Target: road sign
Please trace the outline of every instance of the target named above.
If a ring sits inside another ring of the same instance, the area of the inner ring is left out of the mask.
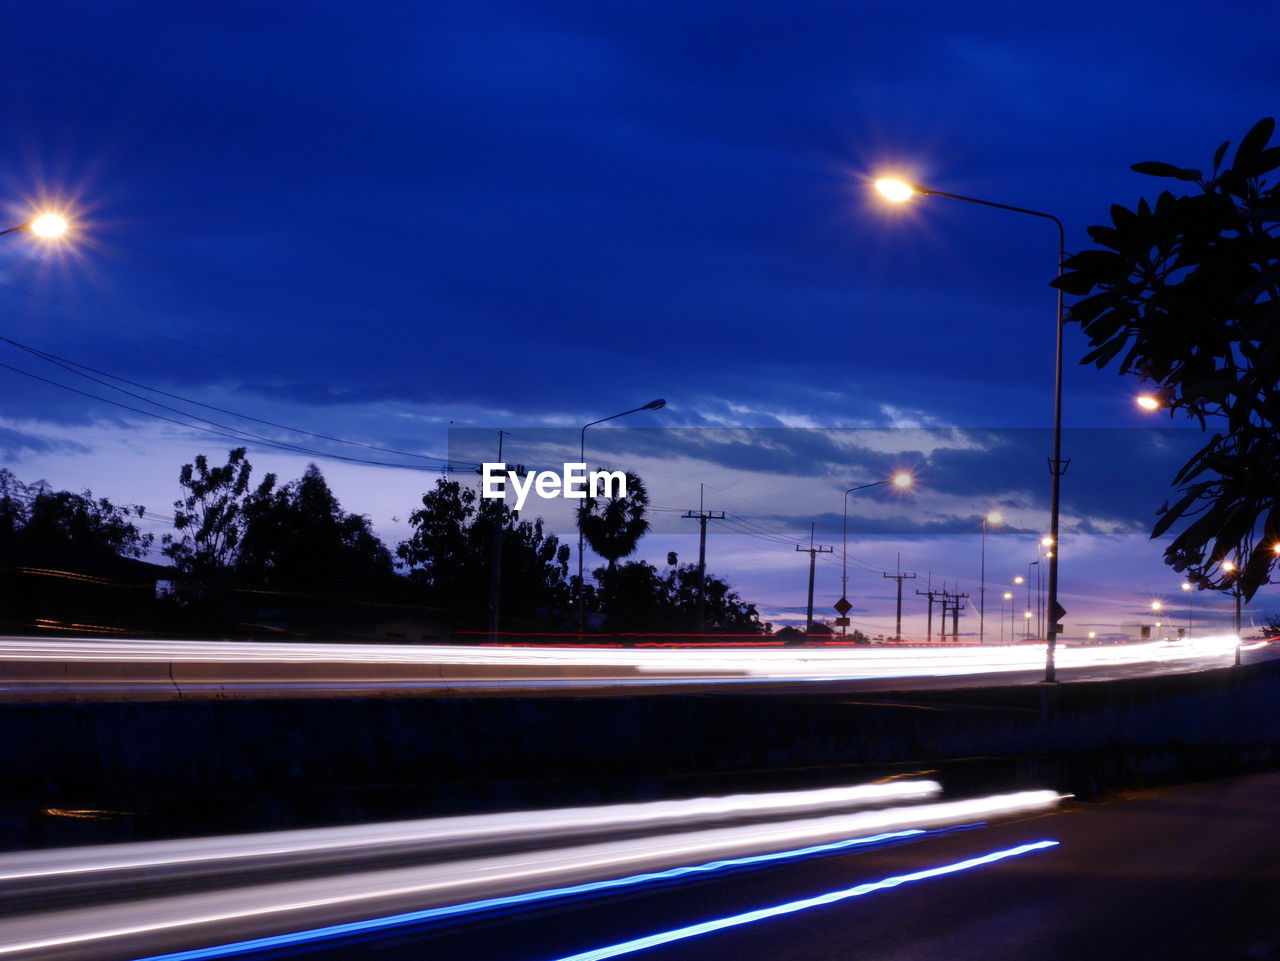
[[[842,596],[834,605],[834,609],[842,616],[847,615],[852,609],[853,605],[848,601],[846,597]]]
[[[1055,624],[1065,618],[1067,612],[1062,608],[1061,604],[1055,601],[1054,606],[1050,613],[1050,618]]]
[[[834,620],[835,626],[840,627],[845,627],[849,626],[850,620],[846,617],[839,617]]]

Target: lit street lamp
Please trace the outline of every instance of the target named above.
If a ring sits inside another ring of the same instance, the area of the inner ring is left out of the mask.
[[[1013,641],[1014,631],[1014,626],[1012,608],[1012,602],[1014,598],[1013,592],[1009,591],[1005,591],[1002,596],[1002,600],[1009,603],[1010,625],[1010,640]],[[1003,614],[1003,609],[1000,622],[1001,638],[1001,643],[1003,644],[1004,635]]]
[[[979,597],[980,603],[980,621],[979,644],[984,643],[985,635],[985,539],[988,524],[1000,524],[1003,520],[1002,513],[993,511],[983,517],[982,526]]]
[[[69,224],[65,217],[51,212],[38,215],[23,224],[5,229],[0,229],[0,236],[16,233],[22,231],[28,231],[43,240],[55,240],[65,235],[69,228]]]
[[[1241,663],[1240,641],[1241,627],[1241,589],[1235,576],[1237,572],[1237,564],[1230,560],[1224,560],[1221,565],[1222,570],[1233,575],[1232,580],[1233,586],[1231,592],[1234,598],[1234,632],[1238,641],[1235,647],[1234,666],[1239,667]]]
[[[1183,581],[1180,588],[1187,594],[1187,623],[1186,638],[1190,639],[1192,631],[1192,598],[1193,584]]]
[[[580,516],[578,522],[579,531],[578,544],[578,634],[584,633],[585,619],[585,584],[583,572],[584,554],[584,534]],[[639,407],[608,416],[585,424],[580,430],[580,455],[579,462],[585,464],[585,430],[592,426],[645,410],[655,410],[664,407],[666,403],[665,399],[659,398]]]
[[[1060,479],[1067,466],[1061,457],[1062,408],[1063,291],[1058,287],[1055,319],[1055,364],[1052,439],[1052,453],[1048,463],[1051,475],[1050,540],[1056,546],[1059,539]],[[888,200],[898,203],[906,202],[914,195],[941,197],[1032,216],[1054,222],[1058,237],[1057,276],[1061,279],[1065,254],[1065,228],[1060,219],[1048,213],[935,190],[888,177],[875,182],[876,189]],[[1064,613],[1058,603],[1058,551],[1056,547],[1049,558],[1048,585],[1048,618],[1045,676],[1045,682],[1056,682],[1055,651],[1059,620]]]
[[[844,491],[843,504],[842,539],[842,585],[841,600],[847,605],[847,521],[848,499],[849,494],[861,490],[891,484],[899,488],[909,487],[913,482],[911,475],[900,471],[891,478],[850,488]],[[841,629],[842,636],[846,636],[847,626],[842,624]],[[847,619],[847,615],[841,610],[841,619]]]
[[[1036,621],[1034,627],[1036,634],[1039,634],[1040,582],[1040,561],[1036,560],[1028,563],[1027,588],[1028,600],[1027,605],[1029,610],[1034,609],[1036,613]],[[1032,566],[1036,567],[1036,586],[1035,603],[1033,608],[1031,597],[1032,588],[1031,575]],[[1032,636],[1031,632],[1032,625],[1028,622],[1028,640]]]

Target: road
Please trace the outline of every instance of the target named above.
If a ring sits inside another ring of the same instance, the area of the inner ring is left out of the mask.
[[[837,958],[864,961],[1145,961],[1215,961],[1280,958],[1280,834],[1274,828],[1280,809],[1280,774],[1187,786],[1103,805],[1075,806],[1053,815],[1034,817],[888,848],[783,865],[656,891],[604,904],[584,902],[553,914],[525,912],[492,922],[304,952],[299,957],[317,961],[370,957],[391,961],[465,957],[470,961],[594,961],[618,955],[651,961],[832,961]],[[662,939],[689,927],[853,890],[860,886],[958,864],[1046,840],[1058,844],[957,872],[903,883],[619,955],[608,949],[638,938]]]
[[[926,783],[878,785],[900,797],[805,792],[741,798],[719,818],[702,800],[593,809],[594,824],[578,823],[583,812],[543,812],[544,825],[559,825],[561,836],[535,843],[542,829],[526,823],[509,837],[509,814],[395,827],[396,845],[414,835],[413,851],[394,854],[426,864],[398,864],[385,844],[362,847],[372,830],[388,838],[382,826],[63,851],[55,863],[31,854],[0,858],[0,883],[10,917],[0,918],[0,956],[18,961],[106,961],[284,957],[326,960],[596,961],[621,956],[658,961],[828,961],[847,958],[879,961],[1028,959],[1078,961],[1280,958],[1280,773],[1163,789],[1104,804],[1064,804],[1048,791],[948,802]],[[149,880],[164,891],[104,905],[32,911],[22,900],[33,868],[74,895],[124,899],[130,878]],[[454,835],[441,824],[467,825],[448,855],[426,854],[421,842]],[[184,889],[181,875],[191,871],[217,874],[207,891]],[[323,860],[319,877],[287,877],[305,872],[301,855]],[[268,939],[246,954],[228,948],[243,937]]]
[[[1036,645],[930,647],[639,649],[382,645],[65,638],[0,638],[0,701],[82,701],[284,697],[575,696],[619,696],[735,690],[746,692],[861,692],[1037,683],[1043,676],[1044,648]],[[1205,638],[1192,641],[1058,648],[1060,680],[1087,681],[1213,669],[1231,664],[1235,638]],[[1242,652],[1246,663],[1280,657],[1280,645],[1256,642]]]

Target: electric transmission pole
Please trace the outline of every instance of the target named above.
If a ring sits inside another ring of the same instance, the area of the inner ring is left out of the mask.
[[[795,550],[799,552],[805,552],[810,554],[806,630],[806,635],[811,633],[813,625],[813,610],[814,588],[816,558],[819,553],[833,553],[834,547],[815,546],[813,542],[814,538],[814,524],[811,522],[811,535],[810,546],[806,548],[800,545],[796,545]]]
[[[697,581],[697,617],[699,634],[704,633],[705,625],[705,564],[707,525],[708,520],[723,520],[726,516],[724,511],[710,511],[702,509],[702,485],[700,485],[700,509],[696,512],[691,510],[682,515],[682,519],[698,519],[700,527],[700,539]]]
[[[942,599],[942,626],[943,636],[945,636],[945,626],[946,616],[949,611],[952,616],[952,639],[958,641],[958,618],[960,610],[964,607],[962,601],[970,597],[968,593],[949,592],[944,589],[941,593]]]
[[[900,554],[896,574],[883,573],[882,577],[896,580],[897,584],[896,629],[895,640],[901,642],[902,602],[902,582],[906,579],[914,579],[918,576],[914,573],[902,573],[900,566]]]
[[[933,607],[935,602],[941,600],[942,604],[942,633],[945,634],[945,618],[946,614],[945,597],[945,591],[937,591],[929,587],[925,591],[915,590],[916,595],[926,596],[928,600],[928,612],[926,641],[932,641],[932,629]]]

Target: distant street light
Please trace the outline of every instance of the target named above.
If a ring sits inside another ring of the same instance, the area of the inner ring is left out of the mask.
[[[584,535],[580,515],[578,521],[579,532],[578,545],[578,634],[584,633],[585,621],[585,583],[583,571],[584,555]],[[587,423],[580,430],[580,462],[585,464],[585,430],[592,426],[645,410],[655,410],[664,407],[666,403],[665,399],[658,398],[644,405]]]
[[[1186,637],[1190,639],[1192,631],[1192,609],[1193,585],[1185,581],[1181,583],[1181,588],[1187,595],[1187,601],[1188,605],[1187,612],[1187,628]]]
[[[1058,287],[1055,319],[1055,367],[1053,397],[1052,446],[1049,468],[1051,473],[1050,542],[1056,546],[1059,534],[1060,496],[1060,481],[1067,464],[1061,458],[1063,354],[1063,291]],[[876,189],[891,202],[904,203],[916,195],[941,197],[1031,216],[1051,221],[1056,225],[1058,236],[1057,276],[1061,280],[1065,255],[1065,227],[1060,219],[1048,213],[935,190],[893,178],[881,178],[875,182]],[[1058,601],[1058,549],[1049,557],[1048,584],[1048,622],[1045,673],[1045,682],[1056,682],[1055,650],[1060,609]]]
[[[980,631],[979,644],[984,643],[985,637],[985,539],[988,524],[1000,524],[1003,520],[1002,514],[997,511],[991,511],[982,518],[982,530],[980,560],[980,585],[979,589],[980,599]]]
[[[1150,603],[1153,611],[1161,611],[1163,606],[1161,601],[1157,600]]]
[[[891,484],[901,489],[905,489],[913,484],[913,479],[911,475],[905,472],[898,472],[893,477],[883,480],[853,487],[844,491],[843,502],[842,545],[842,586],[841,599],[847,603],[847,523],[848,495],[854,492],[884,485]],[[841,624],[841,635],[846,637],[847,625]],[[847,620],[847,616],[842,613],[841,618]]]
[[[1230,560],[1224,560],[1221,565],[1222,570],[1233,575],[1231,593],[1234,599],[1234,630],[1237,640],[1234,657],[1234,666],[1239,667],[1241,663],[1240,639],[1241,629],[1241,589],[1235,575],[1237,571],[1237,564]]]
[[[1039,633],[1040,586],[1040,564],[1038,559],[1035,561],[1028,562],[1027,589],[1028,600],[1027,605],[1030,610],[1033,607],[1031,599],[1032,594],[1031,573],[1031,568],[1036,566],[1036,589],[1034,610],[1036,611],[1036,623],[1035,627],[1036,633]],[[1031,639],[1030,627],[1032,625],[1028,624],[1029,630],[1026,638]]]
[[[1014,637],[1014,626],[1012,606],[1014,595],[1012,591],[1005,591],[1002,595],[1002,600],[1008,603],[1008,610],[1010,617],[1010,640],[1013,641]],[[1003,645],[1004,633],[1003,608],[1000,621],[1001,641]]]

